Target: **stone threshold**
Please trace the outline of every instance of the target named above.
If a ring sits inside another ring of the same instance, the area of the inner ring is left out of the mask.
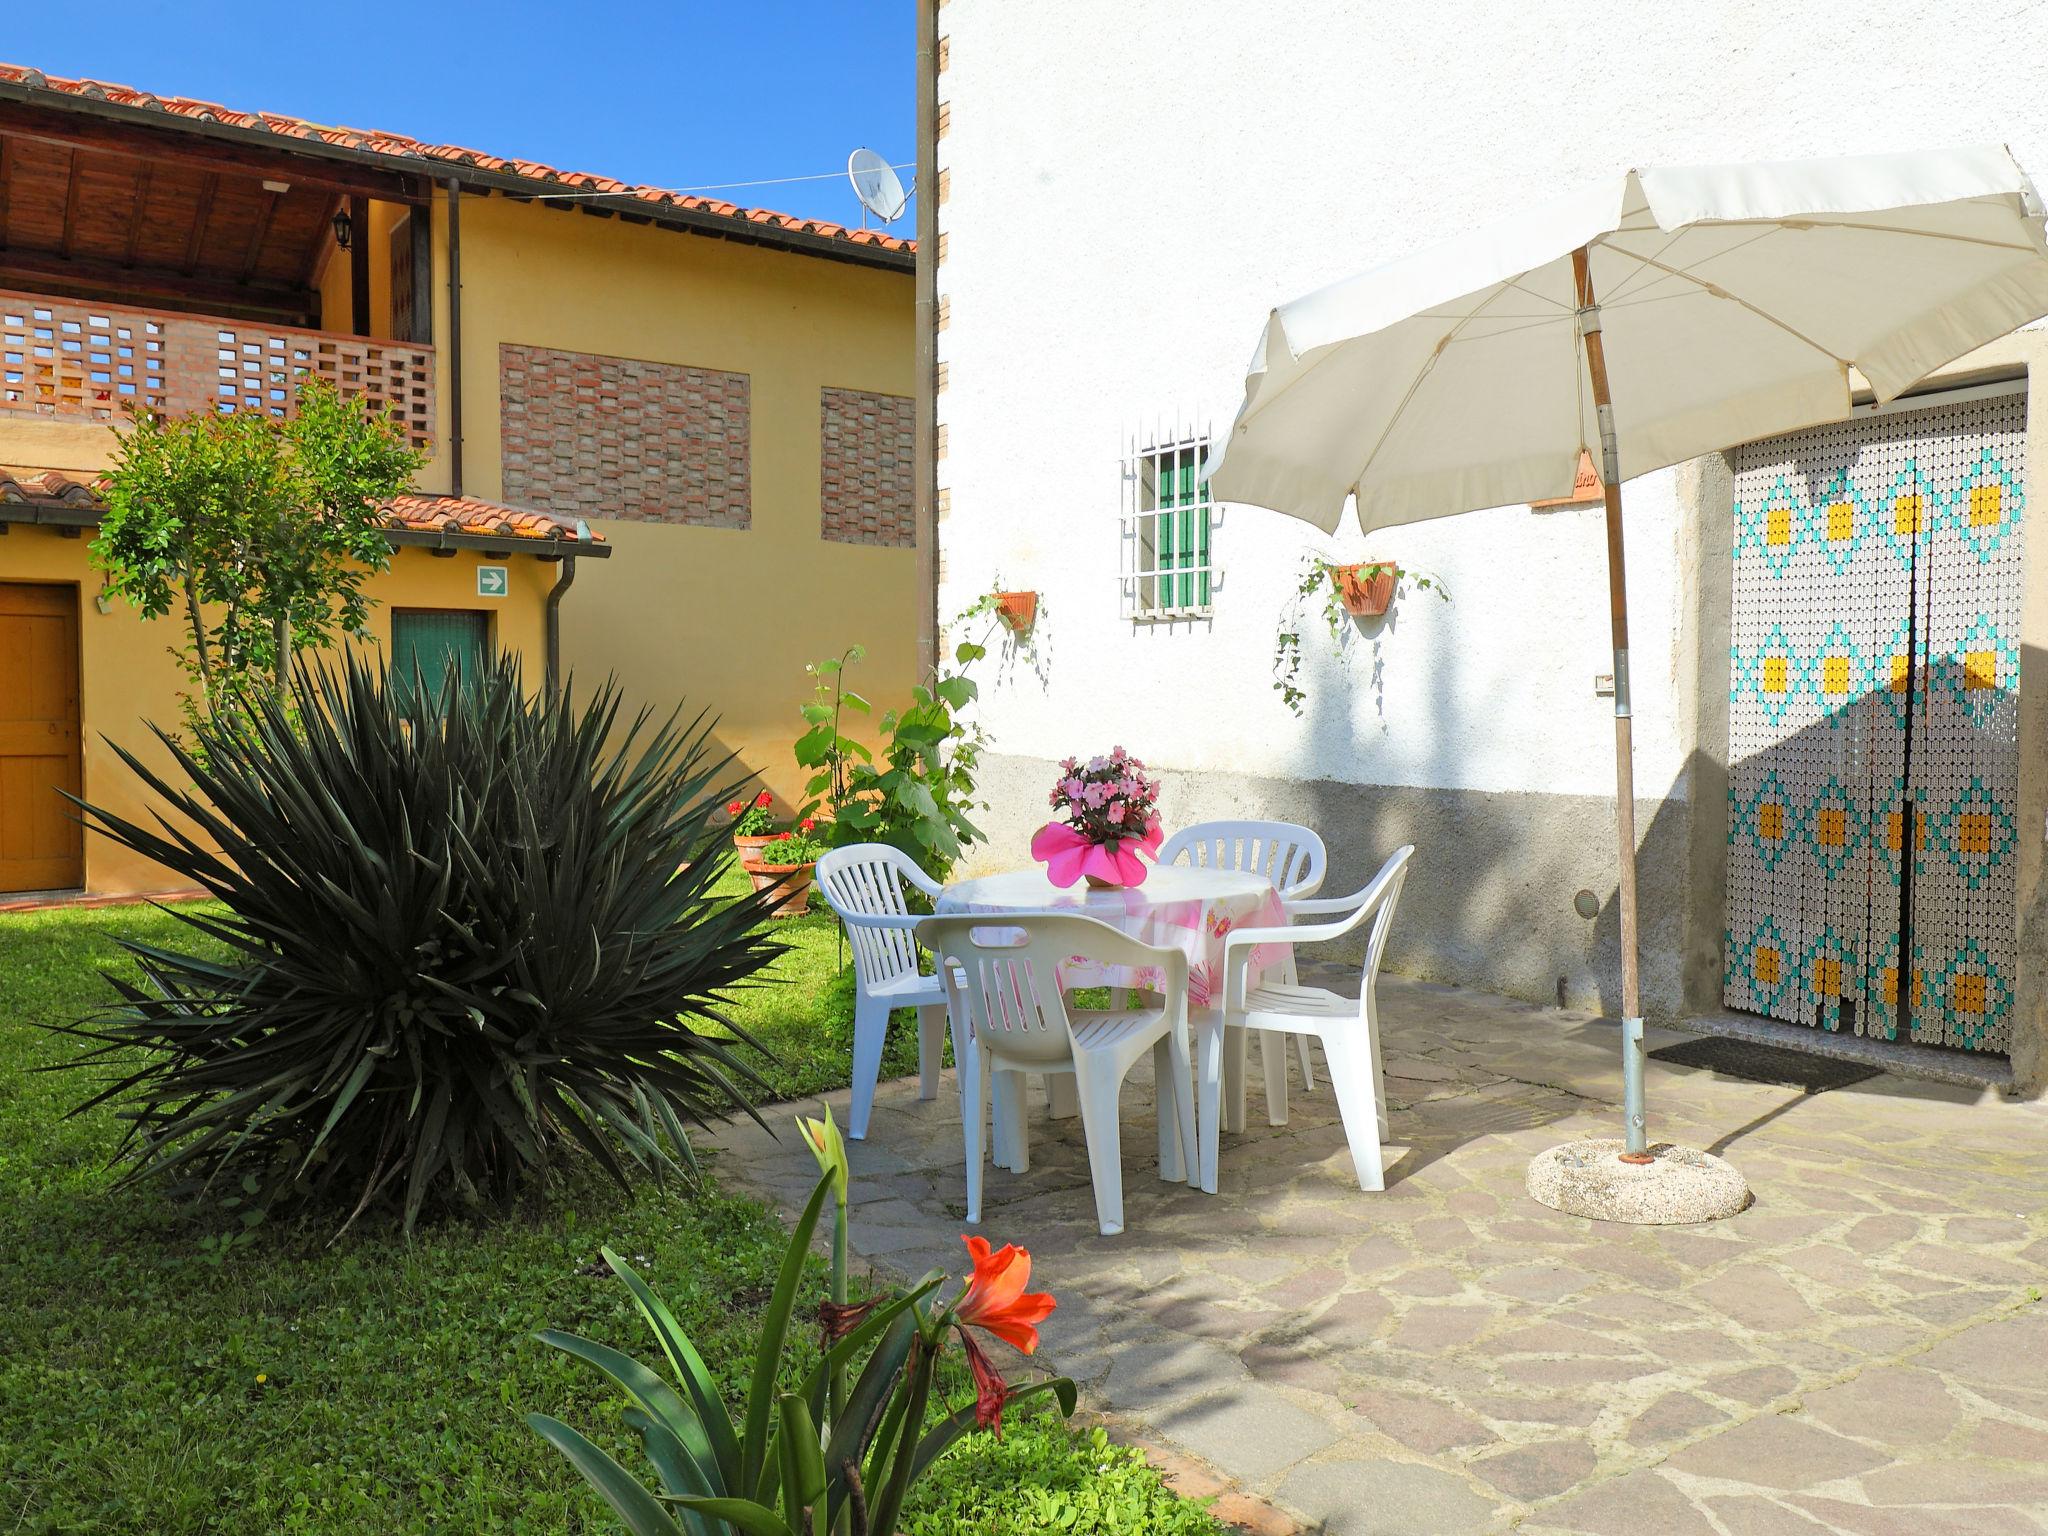
[[[1833,1034],[1814,1028],[1760,1017],[1722,1013],[1690,1016],[1665,1021],[1670,1028],[1696,1034],[1742,1039],[1875,1067],[1895,1075],[1978,1089],[1994,1089],[2009,1096],[2014,1092],[2011,1065],[2003,1055],[1975,1054],[1853,1035]]]

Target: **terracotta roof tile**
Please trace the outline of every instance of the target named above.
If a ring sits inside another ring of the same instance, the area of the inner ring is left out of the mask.
[[[406,494],[393,499],[384,509],[394,525],[425,532],[445,531],[535,540],[576,539],[602,543],[602,537],[576,519],[561,517],[553,513],[492,502],[478,498],[425,494]]]
[[[915,242],[874,230],[853,229],[832,222],[809,219],[580,172],[568,172],[533,161],[509,159],[454,145],[429,144],[402,134],[318,124],[286,114],[244,112],[190,98],[166,97],[108,82],[50,76],[30,66],[0,63],[0,82],[59,95],[100,100],[191,119],[262,131],[291,140],[315,139],[328,145],[398,158],[462,163],[532,182],[630,198],[648,205],[673,208],[905,254],[915,250]]]
[[[529,541],[578,540],[603,544],[603,538],[578,520],[538,510],[507,505],[476,498],[410,492],[392,499],[383,509],[390,527],[426,533],[446,532]],[[55,469],[0,466],[0,504],[45,504],[95,510],[103,510],[104,475],[83,478]]]
[[[98,509],[102,504],[101,492],[106,482],[103,475],[80,480],[60,470],[0,466],[0,504],[45,503]]]

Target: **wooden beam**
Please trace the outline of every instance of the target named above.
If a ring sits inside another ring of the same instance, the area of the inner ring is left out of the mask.
[[[8,211],[10,156],[9,140],[0,136],[0,249],[4,249],[8,242]]]
[[[414,201],[409,177],[397,171],[385,171],[290,151],[290,140],[279,137],[276,151],[195,132],[179,132],[178,120],[165,115],[162,127],[111,121],[81,112],[65,111],[0,98],[0,134],[59,146],[240,174],[256,179],[280,179],[405,202]]]
[[[210,172],[203,181],[191,231],[189,236],[183,264],[187,276],[196,269],[218,188],[219,176]]]
[[[132,266],[136,260],[141,235],[146,225],[147,202],[153,181],[154,167],[150,161],[140,161],[137,168],[132,194],[132,207],[123,258],[125,264]]]
[[[411,297],[413,333],[408,339],[418,344],[431,345],[433,341],[433,257],[431,241],[432,223],[431,207],[415,209],[409,216],[412,245],[411,265],[413,290]]]
[[[281,193],[265,188],[262,205],[246,250],[240,280],[246,283],[253,279],[281,197]]]
[[[334,215],[343,205],[343,199],[337,195],[329,198],[324,205],[320,219],[308,244],[306,255],[301,267],[302,282],[310,289],[316,287],[325,256],[331,242],[332,222]]]
[[[81,191],[81,179],[79,173],[79,152],[74,149],[68,157],[66,197],[60,246],[60,253],[68,259],[72,253],[75,240]]]
[[[178,305],[234,307],[244,311],[260,310],[275,314],[318,314],[317,296],[309,287],[271,282],[239,282],[88,257],[66,259],[51,253],[0,249],[0,287],[33,293],[52,283],[89,290],[98,298],[147,306],[163,299]]]
[[[352,235],[350,258],[350,292],[351,326],[355,335],[365,337],[371,336],[370,297],[370,245],[371,223],[368,198],[358,195],[351,197],[349,213]]]

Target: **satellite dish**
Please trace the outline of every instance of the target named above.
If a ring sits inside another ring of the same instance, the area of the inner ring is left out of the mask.
[[[885,225],[902,216],[908,195],[895,171],[878,153],[864,147],[855,149],[849,157],[847,171],[858,199],[866,211],[872,213]]]

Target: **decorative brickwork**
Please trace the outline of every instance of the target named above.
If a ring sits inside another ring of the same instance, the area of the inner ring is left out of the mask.
[[[499,347],[504,490],[506,499],[566,516],[606,517],[741,529],[751,525],[749,375],[641,360],[509,344]]]
[[[911,398],[827,387],[821,391],[820,509],[822,538],[833,541],[909,547],[915,545],[914,484],[914,402]]]

